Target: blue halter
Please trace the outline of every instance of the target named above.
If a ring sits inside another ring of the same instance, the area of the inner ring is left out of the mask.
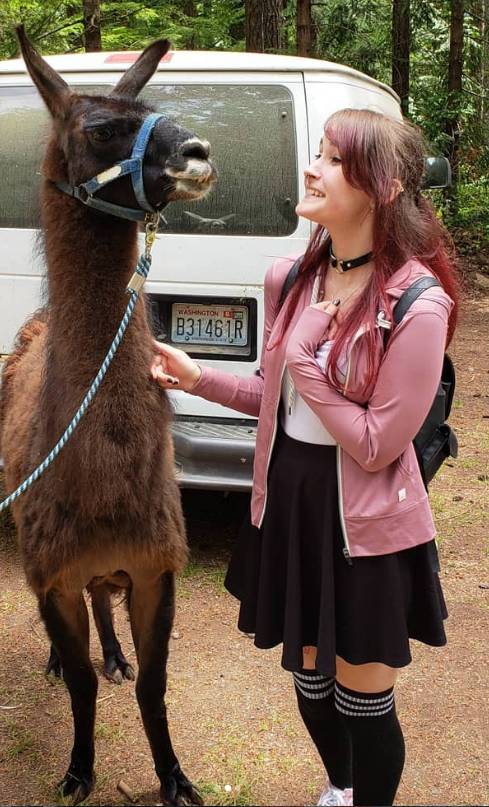
[[[158,212],[149,203],[145,194],[143,176],[143,163],[147,146],[154,127],[158,120],[164,116],[159,113],[151,113],[144,121],[138,133],[130,158],[118,162],[86,182],[76,186],[72,186],[62,182],[54,183],[58,188],[67,194],[81,201],[88,206],[119,217],[139,221],[149,221],[154,214]],[[93,195],[109,183],[127,174],[131,174],[132,186],[141,210],[136,210],[102,200]]]

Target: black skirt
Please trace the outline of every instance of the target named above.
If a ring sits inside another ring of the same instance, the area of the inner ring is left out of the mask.
[[[238,626],[241,631],[252,634],[257,647],[267,649],[283,643],[282,666],[294,672],[303,668],[303,646],[317,646],[316,667],[322,674],[333,677],[336,671],[335,656],[339,655],[351,664],[381,662],[392,667],[403,667],[411,661],[409,638],[434,646],[446,644],[443,621],[448,615],[438,575],[438,559],[434,541],[388,555],[354,558],[349,566],[342,552],[344,547],[338,509],[336,448],[296,441],[279,429],[269,471],[267,506],[262,528],[253,527],[248,516],[239,534],[225,581],[227,590],[241,602]]]

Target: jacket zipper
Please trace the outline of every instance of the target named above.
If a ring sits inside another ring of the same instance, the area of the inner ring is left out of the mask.
[[[339,513],[342,532],[343,536],[344,546],[342,551],[346,561],[350,565],[354,564],[350,553],[350,548],[344,515],[343,502],[342,468],[341,463],[341,447],[337,444],[337,475],[338,497]]]
[[[341,448],[338,443],[337,448],[337,477],[338,499],[338,505],[340,521],[342,531],[344,546],[342,552],[347,563],[351,566],[353,563],[351,555],[349,542],[344,515],[343,498],[342,466],[341,461]],[[353,347],[358,339],[365,330],[361,327],[355,335],[349,348],[347,365],[345,377],[345,390],[348,386],[351,366],[351,359]],[[345,397],[346,393],[344,390],[343,394]]]
[[[265,477],[265,496],[260,519],[258,527],[261,528],[266,510],[266,506],[268,495],[268,472],[276,436],[278,425],[278,420],[277,416],[281,398],[281,391],[283,378],[286,366],[286,362],[284,361],[281,374],[279,387],[280,391],[275,409],[274,425],[274,429],[270,446],[267,462]]]
[[[337,447],[337,476],[338,494],[339,512],[344,544],[343,550],[343,554],[348,564],[352,566],[353,562],[350,552],[350,548],[344,515],[343,500],[342,468],[341,463],[341,449],[339,445]],[[348,386],[351,367],[351,360],[353,348],[356,342],[367,328],[361,326],[355,335],[351,343],[348,353],[348,359],[345,377],[345,390]],[[380,311],[377,320],[377,327],[383,327],[390,330],[392,324],[386,319],[381,326],[378,322]],[[343,395],[347,395],[344,391]]]

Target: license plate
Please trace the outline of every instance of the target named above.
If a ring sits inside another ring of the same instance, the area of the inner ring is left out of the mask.
[[[172,306],[171,339],[173,343],[214,346],[231,346],[242,347],[247,345],[248,339],[248,310],[246,306],[226,305],[203,305],[192,303],[174,303]]]

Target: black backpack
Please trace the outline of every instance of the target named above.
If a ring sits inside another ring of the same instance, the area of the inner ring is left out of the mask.
[[[423,424],[413,441],[424,484],[426,488],[448,456],[456,458],[458,454],[458,444],[456,436],[446,422],[450,414],[455,388],[455,369],[450,357],[445,352],[440,383],[432,405]],[[393,321],[394,327],[399,324],[413,302],[428,288],[441,285],[435,277],[422,277],[413,283],[402,295],[393,309]],[[303,256],[300,256],[291,267],[283,285],[279,301],[279,308],[281,308],[296,278]],[[387,332],[385,344],[387,344],[391,332]]]

